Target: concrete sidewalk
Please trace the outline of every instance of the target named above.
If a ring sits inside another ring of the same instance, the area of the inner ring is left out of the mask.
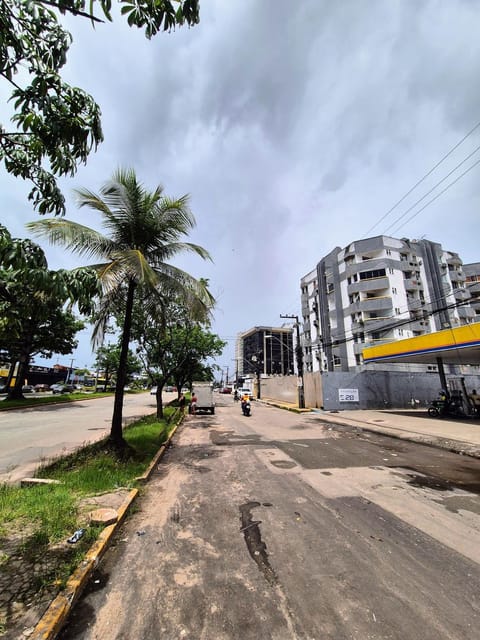
[[[456,420],[438,419],[429,417],[426,409],[370,410],[346,410],[338,412],[331,412],[318,409],[299,409],[296,405],[263,398],[261,402],[282,408],[315,416],[326,422],[358,427],[367,430],[385,434],[394,437],[439,447],[464,455],[480,458],[480,422],[479,418],[471,419]]]

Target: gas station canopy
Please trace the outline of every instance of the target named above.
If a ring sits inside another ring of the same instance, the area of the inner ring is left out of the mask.
[[[363,363],[396,362],[431,364],[436,364],[439,357],[444,364],[467,365],[480,365],[480,323],[476,323],[448,329],[412,338],[391,342],[363,349]]]

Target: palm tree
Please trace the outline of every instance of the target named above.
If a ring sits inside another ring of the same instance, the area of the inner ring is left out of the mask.
[[[208,252],[200,246],[180,240],[195,226],[195,219],[189,208],[187,195],[177,199],[168,198],[160,185],[151,194],[139,182],[134,171],[130,169],[117,171],[101,189],[99,195],[83,189],[76,191],[79,207],[88,207],[100,213],[108,235],[64,218],[52,218],[30,223],[26,226],[36,235],[48,238],[51,244],[61,245],[81,256],[98,259],[103,261],[90,266],[96,269],[102,288],[92,339],[94,345],[101,344],[108,319],[118,308],[118,302],[122,300],[123,322],[121,330],[121,347],[110,436],[113,445],[119,450],[126,446],[122,432],[122,416],[126,366],[130,338],[132,314],[136,289],[140,286],[142,290],[150,292],[152,302],[158,301],[164,291],[175,292],[202,309],[207,314],[214,301],[203,281],[197,279],[166,262],[180,252],[192,251],[204,259],[210,259]]]

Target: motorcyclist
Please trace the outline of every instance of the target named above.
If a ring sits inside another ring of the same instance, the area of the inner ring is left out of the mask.
[[[248,393],[244,393],[241,398],[241,404],[242,412],[245,412],[245,409],[248,402],[249,404],[250,398]]]
[[[238,389],[235,389],[234,394],[234,401],[238,401],[240,396],[239,395]]]

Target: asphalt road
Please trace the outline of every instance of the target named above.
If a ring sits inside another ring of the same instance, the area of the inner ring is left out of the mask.
[[[480,530],[479,461],[434,448],[325,423],[313,414],[297,415],[253,402],[253,416],[245,419],[230,398],[218,398],[226,403],[214,416],[188,416],[133,513],[125,523],[60,637],[64,640],[153,640],[221,640],[306,639],[410,640],[477,639],[480,626]]]
[[[109,433],[113,409],[113,396],[69,403],[54,404],[0,412],[0,482],[14,482],[30,475],[38,465],[60,454],[72,451],[86,443],[100,439]],[[125,395],[123,415],[125,423],[155,411],[155,399],[147,393]]]

